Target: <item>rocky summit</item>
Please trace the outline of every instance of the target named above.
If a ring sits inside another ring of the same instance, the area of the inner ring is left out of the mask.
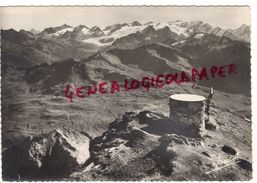
[[[109,125],[109,129],[101,136],[93,139],[91,148],[92,160],[89,169],[85,168],[75,172],[70,176],[75,180],[134,180],[138,181],[143,180],[172,180],[176,181],[183,180],[231,180],[246,180],[251,173],[251,164],[244,156],[248,151],[243,141],[249,141],[242,138],[237,146],[235,142],[228,142],[228,138],[233,138],[233,134],[227,130],[233,124],[229,122],[220,130],[210,130],[206,129],[206,134],[202,139],[198,138],[191,138],[183,133],[183,128],[162,114],[149,111],[142,111],[138,113],[130,112],[125,113],[122,118],[118,119]],[[216,119],[214,122],[219,128],[224,118],[229,118],[233,121],[238,120],[245,125],[245,121],[241,119],[236,115],[216,108],[212,108],[211,113]],[[236,148],[228,147],[234,149],[233,153],[228,153],[224,152],[224,142],[226,147],[231,146]],[[230,166],[227,172],[222,171],[223,166]],[[243,166],[245,160],[247,165]],[[234,151],[239,153],[235,155]]]

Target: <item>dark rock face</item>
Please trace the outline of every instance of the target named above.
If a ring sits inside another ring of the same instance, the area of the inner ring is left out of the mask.
[[[32,138],[28,138],[24,143],[10,149],[2,155],[4,160],[9,161],[13,158],[13,163],[11,162],[5,163],[6,166],[4,174],[11,179],[15,178],[17,175],[21,178],[32,179],[33,181],[33,177],[48,177],[46,178],[52,177],[67,176],[73,170],[84,164],[90,157],[89,146],[90,141],[88,137],[76,131],[70,129],[66,129],[62,128],[53,131],[48,134],[35,136]],[[20,162],[18,166],[16,162]]]
[[[91,34],[92,32],[92,35],[96,37],[101,36],[105,35],[104,34],[102,30],[97,26],[92,27],[89,31]]]
[[[131,24],[131,26],[141,26],[142,24],[141,23],[137,21],[133,21]]]

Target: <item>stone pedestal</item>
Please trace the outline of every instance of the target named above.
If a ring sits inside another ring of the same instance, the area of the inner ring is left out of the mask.
[[[194,138],[198,138],[203,137],[205,130],[205,116],[206,98],[202,96],[198,95],[188,94],[176,94],[170,96],[170,100],[169,104],[170,108],[170,117],[173,122],[181,129],[186,136]]]

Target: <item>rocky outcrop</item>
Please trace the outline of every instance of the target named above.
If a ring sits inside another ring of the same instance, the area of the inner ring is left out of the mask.
[[[239,159],[243,157],[238,153],[231,157],[231,153],[224,153],[221,147],[223,143],[227,143],[227,139],[222,137],[228,134],[228,130],[224,134],[220,130],[218,135],[223,136],[216,139],[217,131],[210,130],[206,129],[206,136],[203,138],[192,138],[190,134],[185,133],[184,127],[162,114],[149,111],[142,111],[138,113],[127,112],[120,118],[109,124],[109,128],[103,135],[92,140],[91,146],[92,164],[89,168],[83,169],[72,173],[70,178],[73,180],[97,180],[127,181],[136,180],[138,181],[147,180],[222,180],[227,179],[228,173],[222,169],[223,166],[233,164],[231,167],[234,176],[233,180],[242,179],[248,179],[242,172],[247,171],[247,174],[251,175],[251,162],[246,159]],[[214,114],[211,108],[211,114],[213,114],[215,119],[221,119],[223,115],[228,119],[233,118],[236,120],[243,120],[234,115],[228,113],[222,110]]]
[[[37,135],[26,140],[21,144],[10,149],[3,154],[3,158],[7,158],[10,161],[4,169],[7,172],[3,172],[11,177],[15,176],[19,176],[21,178],[26,178],[40,177],[44,178],[44,176],[48,177],[67,176],[73,170],[79,167],[85,163],[90,157],[89,146],[90,141],[88,137],[74,130],[70,129],[61,128],[51,132],[47,134]],[[17,166],[17,160],[21,163]]]

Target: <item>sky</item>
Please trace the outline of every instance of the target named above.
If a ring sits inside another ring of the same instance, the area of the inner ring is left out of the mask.
[[[133,7],[80,7],[75,7],[0,7],[0,25],[2,29],[8,29],[13,28],[17,30],[23,29],[28,30],[33,29],[40,31],[46,28],[66,24],[73,26],[82,25],[86,25],[87,27],[98,26],[102,28],[115,23],[129,23],[136,20],[141,23],[145,23],[150,21],[157,22],[164,22],[176,20],[189,21],[202,21],[208,23],[213,26],[218,26],[222,28],[229,28],[233,29],[237,28],[243,24],[250,25],[250,8],[246,6],[226,7],[196,7],[192,6],[182,7],[169,7],[159,6],[155,7],[151,6]]]

